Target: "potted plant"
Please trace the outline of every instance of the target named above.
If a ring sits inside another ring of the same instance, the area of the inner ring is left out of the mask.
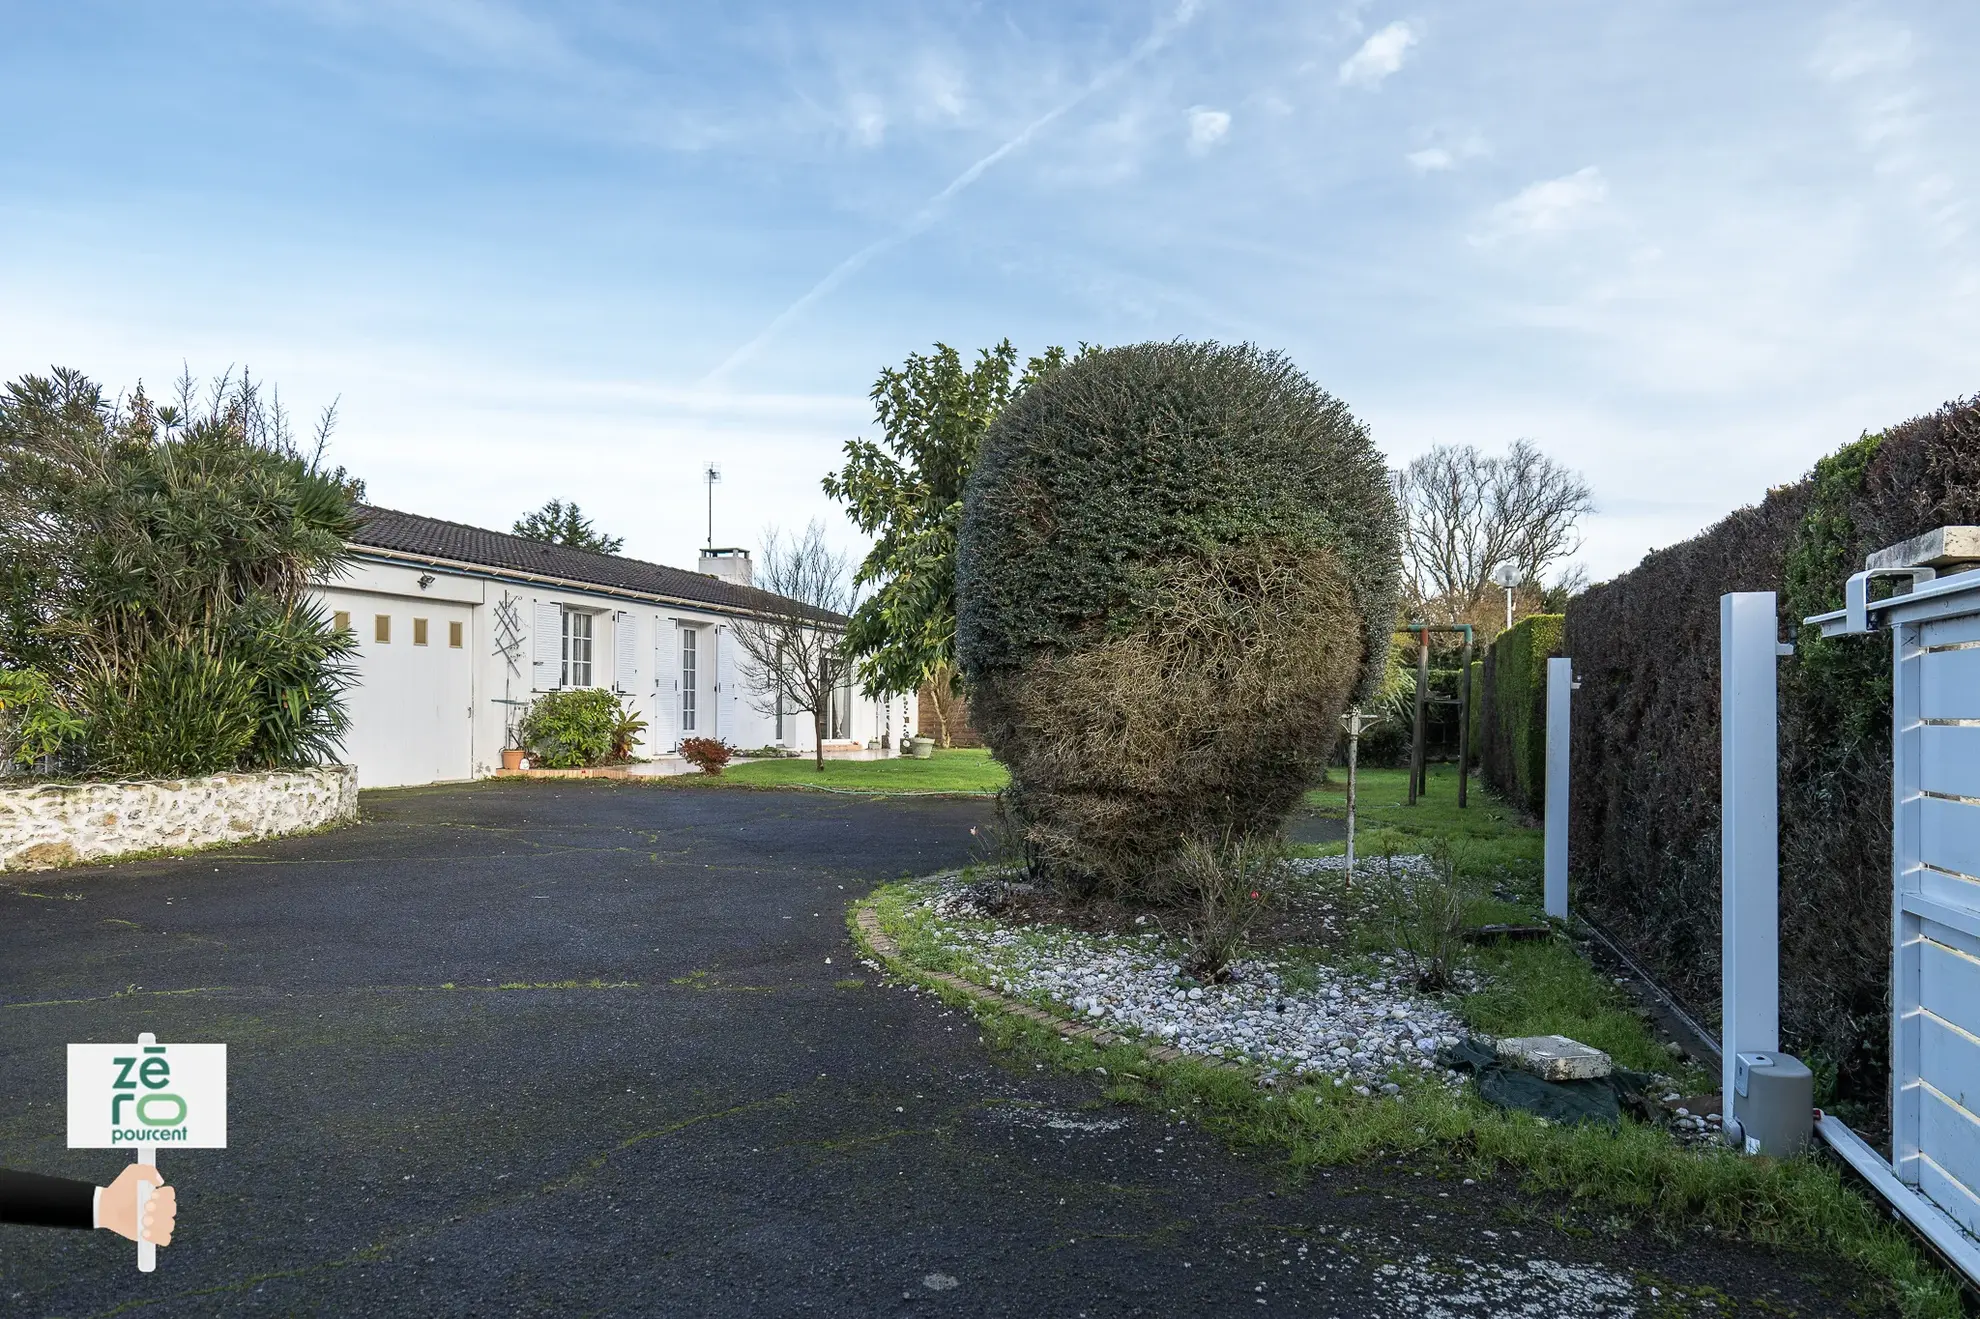
[[[911,741],[913,759],[931,759],[936,740],[931,737],[916,735]]]
[[[506,771],[522,770],[528,768],[526,757],[527,753],[526,749],[520,747],[503,749],[500,754],[501,758],[501,768]]]

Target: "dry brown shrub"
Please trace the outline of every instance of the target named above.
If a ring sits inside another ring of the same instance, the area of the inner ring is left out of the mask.
[[[1072,653],[1047,657],[976,692],[978,717],[993,744],[1014,753],[1012,802],[1034,864],[1071,891],[1159,899],[1162,876],[1186,841],[1271,834],[1319,772],[1337,737],[1337,718],[1362,670],[1364,637],[1341,562],[1330,550],[1256,542],[1210,550],[1159,569],[1152,604],[1126,633],[1098,637]]]

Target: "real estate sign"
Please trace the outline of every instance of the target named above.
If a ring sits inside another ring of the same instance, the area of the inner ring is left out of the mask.
[[[226,1144],[226,1044],[158,1044],[148,1034],[137,1044],[68,1044],[67,1101],[69,1148],[129,1148],[160,1145],[175,1148],[224,1148]]]

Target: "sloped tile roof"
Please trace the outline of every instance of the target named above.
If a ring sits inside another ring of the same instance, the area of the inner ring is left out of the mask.
[[[719,610],[788,613],[794,601],[704,574],[624,557],[542,542],[478,527],[371,506],[360,506],[360,527],[350,540],[355,549],[373,548],[402,554],[554,578],[606,588],[691,601]],[[821,621],[845,623],[844,615],[807,610],[819,614]]]

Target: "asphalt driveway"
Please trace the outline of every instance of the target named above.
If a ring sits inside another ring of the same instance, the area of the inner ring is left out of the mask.
[[[1531,1201],[1512,1186],[1463,1186],[1401,1168],[1337,1171],[1296,1185],[1189,1127],[1095,1103],[1095,1086],[987,1051],[967,1018],[860,968],[845,935],[845,904],[878,881],[965,861],[983,803],[695,789],[673,785],[521,782],[367,795],[363,825],[314,837],[193,857],[0,880],[0,1164],[109,1181],[120,1156],[63,1148],[63,1046],[70,1041],[226,1041],[230,1051],[230,1148],[163,1155],[181,1204],[179,1236],[148,1277],[112,1235],[0,1227],[0,1315],[562,1315],[1009,1314],[1613,1315],[1692,1312],[1692,1297],[1717,1297],[1712,1313],[1835,1314],[1851,1282],[1809,1259],[1697,1239],[1667,1242]]]

